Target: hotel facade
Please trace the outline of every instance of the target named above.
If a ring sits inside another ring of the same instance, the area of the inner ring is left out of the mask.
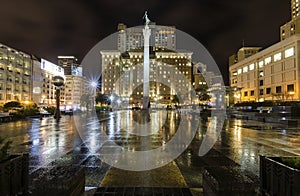
[[[109,95],[115,93],[124,100],[130,101],[132,103],[138,103],[142,101],[143,93],[143,50],[139,51],[129,51],[121,54],[119,51],[101,51],[102,61],[102,93]],[[150,59],[150,97],[151,101],[157,100],[161,103],[165,104],[170,103],[175,94],[186,91],[186,89],[191,88],[192,74],[192,65],[191,61],[192,57],[192,52],[185,52],[163,51],[161,49],[155,50],[151,52]]]

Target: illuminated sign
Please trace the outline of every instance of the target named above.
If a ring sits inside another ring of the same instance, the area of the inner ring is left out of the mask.
[[[49,72],[54,75],[63,76],[64,76],[64,69],[44,59],[41,59],[41,69]]]

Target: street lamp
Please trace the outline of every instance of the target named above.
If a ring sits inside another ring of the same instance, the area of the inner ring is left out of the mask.
[[[93,101],[92,99],[93,106],[93,110],[96,104],[95,103],[95,98],[96,90],[98,85],[97,81],[91,81],[90,85],[91,87],[93,96],[92,97]]]
[[[53,79],[53,83],[57,88],[55,93],[56,95],[56,110],[54,116],[54,117],[57,121],[61,118],[60,113],[60,87],[64,85],[64,78],[61,76],[54,76]]]

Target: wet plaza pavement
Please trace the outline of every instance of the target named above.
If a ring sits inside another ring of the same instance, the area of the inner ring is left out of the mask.
[[[73,117],[65,116],[58,123],[51,117],[46,117],[41,120],[37,118],[14,122],[0,124],[0,136],[7,137],[13,141],[12,152],[28,152],[30,157],[30,172],[33,176],[40,171],[44,172],[58,164],[84,166],[86,170],[86,187],[102,187],[97,190],[100,196],[106,190],[113,192],[123,190],[132,191],[132,187],[151,187],[152,194],[156,191],[185,192],[188,196],[187,188],[191,188],[194,195],[201,194],[202,182],[202,169],[207,166],[230,166],[239,168],[240,172],[249,176],[254,182],[258,180],[259,170],[259,155],[277,156],[300,155],[300,138],[299,127],[290,127],[274,124],[236,119],[227,119],[220,135],[212,150],[206,156],[198,157],[199,148],[206,133],[207,126],[209,122],[198,117],[186,115],[189,119],[196,118],[199,126],[192,142],[182,154],[174,160],[162,167],[146,171],[128,171],[112,167],[98,159],[99,155],[98,142],[101,132],[106,133],[107,137],[126,150],[135,151],[155,149],[169,142],[176,132],[176,124],[179,120],[176,111],[157,111],[152,114],[151,120],[155,122],[156,129],[148,138],[146,146],[143,142],[143,137],[131,133],[132,122],[136,121],[132,111],[120,111],[111,113],[96,126],[94,122],[99,120],[87,117],[85,133],[78,133]],[[187,133],[193,127],[186,126]],[[171,188],[180,188],[175,191]],[[114,190],[107,188],[115,188]]]

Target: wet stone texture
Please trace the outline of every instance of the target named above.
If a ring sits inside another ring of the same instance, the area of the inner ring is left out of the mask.
[[[186,188],[187,185],[180,171],[174,162],[173,162],[161,167],[156,169],[145,171],[128,171],[119,169],[112,167],[107,174],[103,180],[100,186],[105,187],[179,187]]]
[[[300,127],[289,127],[284,125],[237,119],[227,119],[220,135],[213,148],[203,157],[198,156],[199,147],[205,135],[209,120],[199,120],[199,128],[192,142],[186,150],[171,163],[161,168],[143,173],[124,171],[110,166],[98,159],[97,155],[92,153],[90,147],[100,142],[99,133],[106,133],[108,137],[126,150],[154,149],[169,141],[174,136],[179,119],[175,111],[169,111],[167,115],[155,112],[151,118],[157,125],[158,129],[153,131],[146,146],[141,146],[141,136],[134,135],[131,131],[131,123],[135,121],[131,110],[104,114],[106,119],[100,119],[100,127],[93,127],[96,120],[91,118],[87,125],[85,138],[81,138],[78,133],[72,117],[68,116],[63,116],[58,124],[52,117],[40,119],[30,119],[0,124],[0,136],[10,138],[13,142],[12,153],[28,152],[30,157],[29,163],[31,179],[43,173],[47,173],[52,168],[59,165],[72,166],[70,165],[85,167],[85,179],[86,187],[101,187],[96,191],[99,196],[107,190],[111,192],[115,191],[131,194],[130,192],[141,192],[147,188],[151,189],[153,195],[154,191],[163,192],[182,192],[189,189],[189,194],[201,195],[203,183],[202,174],[204,168],[211,167],[223,168],[221,167],[238,168],[240,173],[244,175],[257,185],[259,172],[259,155],[272,156],[300,156]],[[193,119],[197,117],[185,114],[185,118]],[[173,191],[173,188],[180,188],[180,190]],[[186,132],[192,128],[187,126]]]
[[[218,167],[206,167],[203,172],[203,184],[204,194],[207,195],[243,195],[247,196],[246,195],[250,196],[259,194],[258,190],[257,189],[257,185],[246,175],[242,172],[241,171],[239,167],[230,167],[220,166]]]

